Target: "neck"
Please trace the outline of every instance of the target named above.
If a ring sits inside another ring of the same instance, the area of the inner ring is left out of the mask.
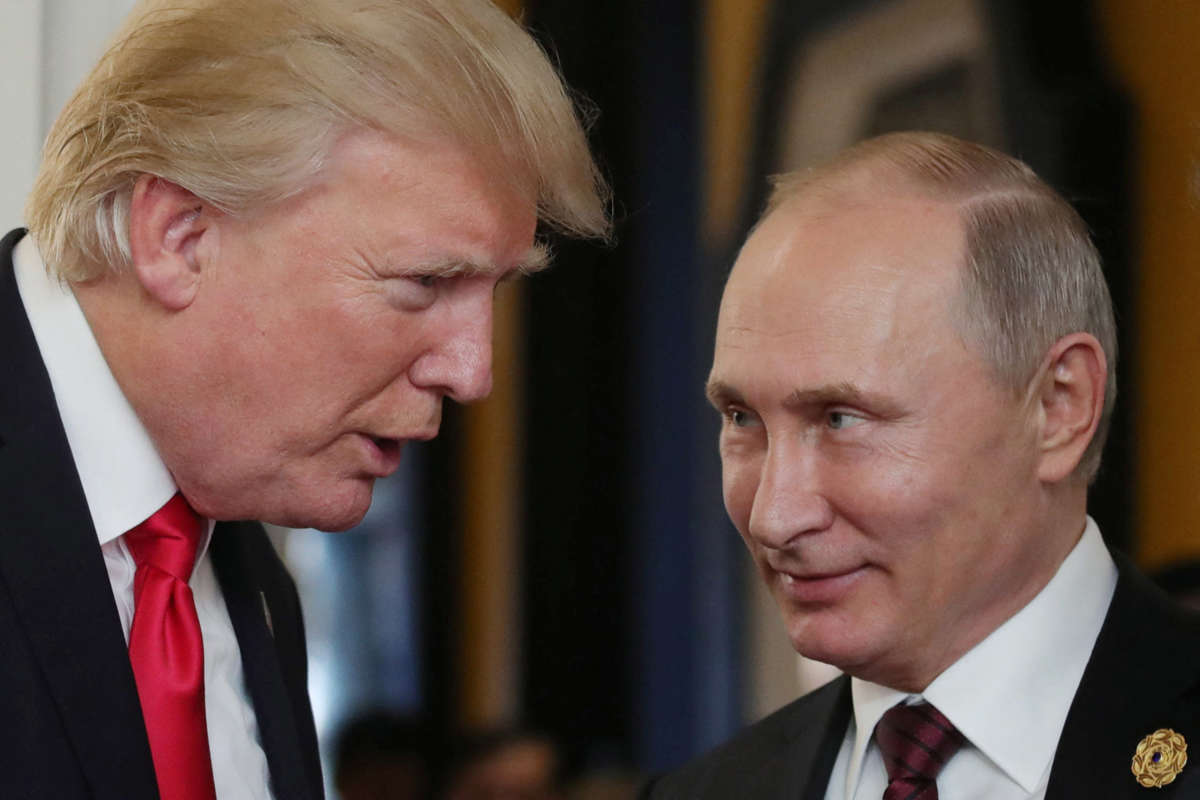
[[[950,624],[961,631],[957,637],[945,639],[940,648],[931,647],[906,664],[898,664],[888,669],[853,675],[866,680],[908,693],[921,693],[944,671],[1030,603],[1049,583],[1079,541],[1086,527],[1086,485],[1054,487],[1036,522],[1031,523],[1037,530],[1025,535],[1031,546],[1023,556],[1014,560],[1012,570],[1020,579],[997,585],[997,595],[982,609],[964,609],[961,617]]]
[[[138,415],[142,417],[146,402],[170,384],[169,361],[166,357],[168,313],[153,303],[130,273],[109,273],[99,278],[84,282],[72,283],[71,287],[103,356],[118,385]]]

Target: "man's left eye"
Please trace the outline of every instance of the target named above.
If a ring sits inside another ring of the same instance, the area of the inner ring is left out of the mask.
[[[432,288],[438,283],[438,276],[434,275],[418,275],[413,278],[422,288]]]
[[[833,411],[829,413],[828,420],[829,427],[837,430],[852,427],[866,421],[863,417],[843,411]]]

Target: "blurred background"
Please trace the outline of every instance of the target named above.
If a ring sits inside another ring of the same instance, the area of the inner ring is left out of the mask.
[[[593,117],[593,144],[615,189],[618,242],[613,248],[556,241],[556,268],[501,292],[497,317],[496,389],[486,405],[449,409],[438,441],[407,449],[402,471],[377,487],[375,504],[360,528],[345,534],[274,531],[301,587],[310,638],[311,689],[332,786],[334,753],[362,740],[423,753],[436,741],[445,764],[474,764],[511,740],[550,742],[555,786],[586,773],[574,796],[619,796],[631,775],[669,769],[800,693],[804,675],[722,509],[715,418],[702,397],[720,291],[736,249],[764,200],[767,175],[809,164],[864,136],[895,129],[937,129],[993,144],[1024,159],[1076,204],[1090,224],[1104,258],[1122,330],[1118,414],[1091,507],[1107,538],[1149,570],[1187,576],[1200,551],[1200,324],[1196,318],[1200,289],[1200,4],[1186,0],[702,0],[505,0],[549,50]],[[0,219],[15,227],[49,123],[130,6],[132,0],[7,0],[0,36],[0,147]]]

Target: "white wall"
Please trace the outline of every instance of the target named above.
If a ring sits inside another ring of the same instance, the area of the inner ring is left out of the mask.
[[[0,27],[0,206],[0,234],[20,223],[24,199],[32,183],[45,133],[61,107],[102,51],[106,41],[135,0],[6,0],[3,23]]]
[[[0,116],[0,230],[6,231],[20,223],[20,210],[33,178],[42,136],[41,92],[40,81],[42,56],[41,49],[41,3],[34,0],[20,0],[4,11],[4,23],[0,28]]]

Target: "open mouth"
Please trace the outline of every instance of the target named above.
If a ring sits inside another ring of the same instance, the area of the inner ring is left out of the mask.
[[[398,458],[401,450],[401,442],[395,439],[371,436],[372,441],[375,445],[385,457],[390,460]]]
[[[361,439],[364,443],[368,458],[367,473],[374,478],[382,478],[391,475],[399,466],[404,440],[366,434],[362,434]]]

